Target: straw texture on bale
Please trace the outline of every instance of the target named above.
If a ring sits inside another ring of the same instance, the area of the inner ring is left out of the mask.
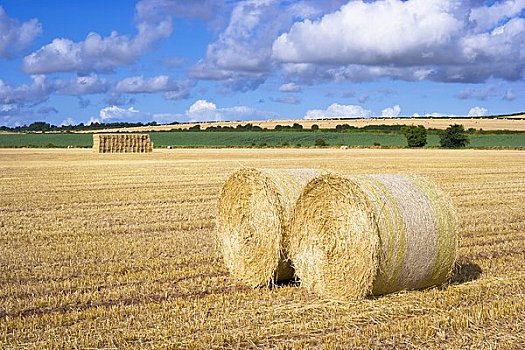
[[[323,297],[344,300],[361,298],[369,294],[380,295],[397,291],[419,289],[440,285],[446,280],[455,262],[458,243],[455,212],[448,197],[433,183],[421,177],[394,175],[376,175],[345,177],[337,175],[324,175],[311,180],[297,201],[292,220],[289,247],[289,254],[302,285]]]
[[[225,263],[232,276],[248,286],[255,287],[271,285],[277,281],[290,279],[295,275],[287,256],[287,243],[290,215],[296,200],[307,183],[319,173],[315,170],[307,169],[282,170],[276,169],[252,169],[246,168],[237,171],[228,178],[220,193],[217,214],[217,237],[222,250]]]
[[[153,145],[148,134],[93,134],[93,150],[97,153],[149,153],[153,151]]]

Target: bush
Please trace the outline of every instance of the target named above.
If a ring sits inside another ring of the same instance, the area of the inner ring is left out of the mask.
[[[315,141],[315,146],[322,147],[326,146],[329,144],[322,138],[317,138]]]
[[[424,126],[421,125],[417,126],[405,126],[400,129],[402,133],[407,139],[408,147],[424,147],[427,143],[427,131]]]
[[[454,124],[449,126],[445,131],[440,134],[440,146],[447,148],[459,148],[467,146],[469,144],[469,140],[465,132],[463,125]]]

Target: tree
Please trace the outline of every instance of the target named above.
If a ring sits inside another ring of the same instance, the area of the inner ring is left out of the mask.
[[[300,131],[301,130],[303,130],[303,126],[301,124],[295,123],[292,125],[292,129]]]
[[[29,131],[41,131],[46,132],[44,131],[49,131],[54,127],[48,123],[44,122],[34,122],[30,124],[27,129]]]
[[[317,138],[315,141],[315,146],[322,147],[326,146],[328,145],[326,141],[322,138]]]
[[[454,124],[449,126],[445,131],[440,134],[440,146],[447,148],[457,148],[464,147],[469,144],[469,139],[465,132],[463,125]]]
[[[427,143],[427,131],[425,127],[421,125],[417,126],[405,126],[400,129],[402,133],[407,139],[408,147],[424,147]]]
[[[319,125],[315,124],[314,123],[311,127],[311,130],[314,131],[318,131],[319,129]]]

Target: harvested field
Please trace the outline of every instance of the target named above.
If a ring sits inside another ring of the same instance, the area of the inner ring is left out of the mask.
[[[18,349],[67,348],[302,348],[307,347],[342,348],[525,348],[525,215],[522,202],[525,195],[525,151],[457,150],[408,150],[269,149],[169,150],[143,154],[96,154],[89,150],[3,150],[0,155],[0,348]],[[429,177],[449,194],[458,212],[460,237],[459,264],[448,288],[398,293],[351,302],[324,300],[294,285],[254,289],[243,286],[230,278],[215,240],[215,214],[220,188],[231,173],[241,167],[282,168],[330,168],[349,175],[369,173],[418,174]]]
[[[305,128],[309,130],[314,123],[322,128],[334,128],[339,124],[347,124],[360,128],[373,125],[423,125],[427,128],[445,129],[452,124],[462,124],[466,129],[471,128],[487,130],[510,130],[525,131],[525,115],[521,114],[505,118],[374,118],[352,119],[330,120],[307,120],[303,119],[287,120],[258,120],[248,121],[218,122],[200,123],[201,127],[204,129],[208,126],[227,126],[234,127],[240,124],[250,123],[263,128],[273,129],[278,125],[291,126],[295,123],[301,124]],[[186,129],[199,123],[179,123],[181,124],[167,125],[148,126],[125,128],[120,128],[97,130],[96,133],[113,132],[136,132],[159,131],[166,131],[176,129]],[[81,133],[88,132],[94,131],[82,131]]]

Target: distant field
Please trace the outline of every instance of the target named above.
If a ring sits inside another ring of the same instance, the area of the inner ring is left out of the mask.
[[[47,146],[62,147],[72,146],[79,147],[92,147],[93,137],[91,134],[60,134],[56,133],[36,134],[22,134],[10,133],[8,134],[0,134],[0,147],[43,147]]]
[[[113,132],[118,131],[135,132],[158,131],[167,131],[175,129],[186,129],[199,123],[203,129],[209,126],[227,126],[234,127],[240,124],[245,124],[250,123],[255,126],[259,126],[263,128],[274,129],[276,125],[290,126],[296,123],[300,124],[306,129],[310,129],[313,124],[317,125],[321,128],[333,129],[337,124],[348,124],[355,127],[362,127],[376,125],[422,125],[428,128],[441,129],[445,129],[452,124],[462,124],[466,129],[471,128],[487,130],[508,130],[525,131],[525,114],[520,114],[506,117],[494,118],[386,118],[373,118],[351,119],[329,120],[306,120],[302,119],[286,120],[267,120],[216,122],[198,123],[194,122],[171,125],[164,125],[98,130],[94,132]],[[82,131],[85,132],[93,132],[91,131]]]
[[[316,138],[322,138],[331,146],[337,146],[342,145],[367,147],[376,144],[389,147],[405,147],[407,144],[404,136],[392,133],[376,133],[372,132],[362,133],[355,132],[349,133],[321,132],[258,132],[150,132],[151,137],[156,147],[174,146],[179,147],[224,147],[277,146],[314,146]],[[15,147],[92,147],[92,134],[48,134],[0,134],[0,147],[8,148]],[[475,148],[486,147],[525,147],[525,132],[515,134],[500,134],[474,135],[470,137],[471,142],[470,146]],[[435,135],[429,135],[428,140],[429,146],[439,146],[439,137]]]

